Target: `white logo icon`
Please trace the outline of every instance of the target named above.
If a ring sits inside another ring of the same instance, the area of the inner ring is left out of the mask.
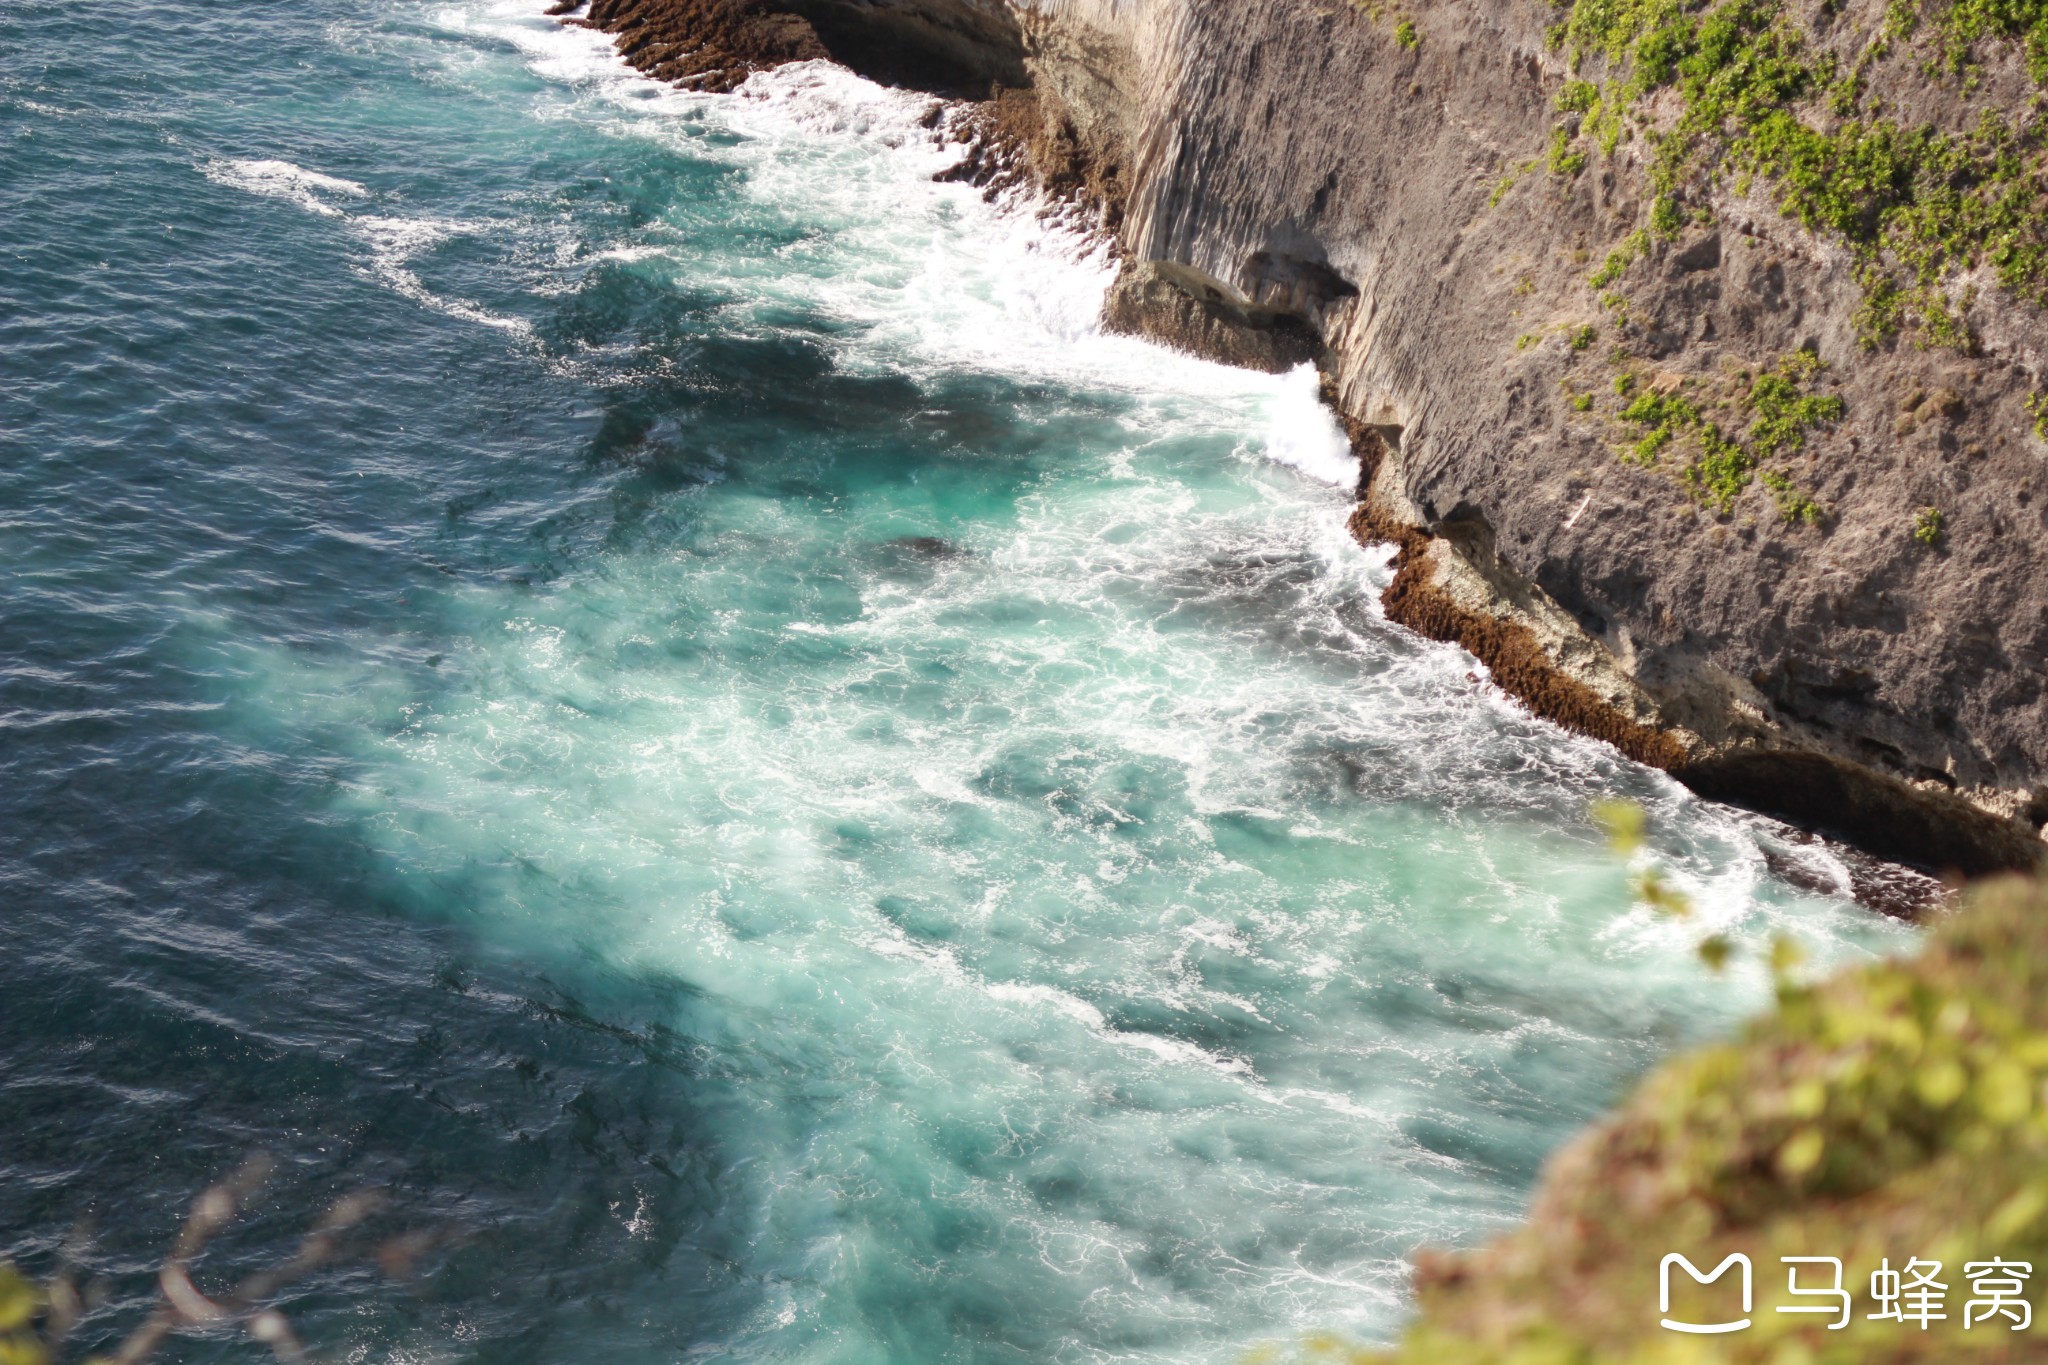
[[[1677,1253],[1666,1254],[1660,1265],[1660,1312],[1667,1315],[1671,1312],[1671,1271],[1674,1264],[1682,1266],[1695,1282],[1703,1285],[1715,1282],[1732,1266],[1739,1265],[1741,1272],[1741,1305],[1744,1317],[1736,1321],[1711,1324],[1678,1323],[1665,1315],[1660,1324],[1668,1330],[1694,1334],[1720,1334],[1747,1329],[1751,1324],[1747,1314],[1752,1310],[1753,1296],[1752,1266],[1748,1257],[1740,1253],[1731,1253],[1710,1273],[1704,1274],[1686,1257]]]

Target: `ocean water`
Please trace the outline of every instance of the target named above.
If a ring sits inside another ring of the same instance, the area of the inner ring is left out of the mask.
[[[931,102],[819,65],[781,70],[728,97],[661,90],[531,0],[308,0],[292,5],[56,0],[0,7],[0,1016],[0,1253],[43,1271],[80,1226],[113,1293],[85,1336],[120,1330],[194,1190],[258,1149],[281,1162],[267,1202],[201,1266],[208,1283],[276,1255],[327,1199],[369,1181],[393,1191],[393,1223],[455,1238],[408,1282],[341,1267],[291,1292],[301,1334],[345,1361],[1225,1362],[1319,1328],[1385,1340],[1407,1313],[1404,1258],[1420,1244],[1470,1245],[1515,1219],[1546,1156],[1673,1048],[1725,1033],[1768,998],[1764,945],[1790,933],[1818,967],[1908,945],[1908,930],[1771,875],[1768,853],[1836,878],[1832,856],[1528,717],[1487,686],[1469,658],[1384,623],[1385,560],[1345,536],[1350,461],[1306,373],[1269,379],[1096,333],[1111,261],[1037,208],[931,180],[951,157],[921,126]],[[1688,920],[1652,914],[1587,814],[1615,795],[1648,810],[1653,860],[1695,901]],[[181,1343],[180,1360],[254,1358],[223,1336]],[[1694,953],[1711,932],[1742,949],[1718,977]]]

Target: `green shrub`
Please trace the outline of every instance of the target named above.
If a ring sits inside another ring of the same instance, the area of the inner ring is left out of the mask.
[[[1936,547],[1943,541],[1945,534],[1943,513],[1938,507],[1928,506],[1920,509],[1915,515],[1911,537],[1921,545],[1930,548]]]
[[[1658,196],[1653,205],[1651,217],[1651,230],[1660,237],[1671,237],[1676,235],[1684,225],[1684,215],[1675,196],[1667,194]]]
[[[1803,389],[1822,369],[1821,363],[1809,352],[1797,350],[1781,360],[1776,371],[1755,378],[1745,402],[1754,416],[1748,439],[1759,457],[1766,459],[1803,450],[1810,429],[1839,422],[1846,414],[1845,402],[1838,396],[1810,394]]]
[[[1767,470],[1760,472],[1759,479],[1772,493],[1781,516],[1788,524],[1818,526],[1822,520],[1822,510],[1817,502],[1797,486],[1790,476],[1780,471]]]
[[[1648,251],[1651,243],[1650,235],[1647,231],[1639,230],[1628,236],[1616,250],[1609,254],[1602,266],[1589,280],[1589,286],[1595,289],[1602,289],[1621,277],[1635,260]]]
[[[1963,1330],[1964,1262],[1996,1256],[2042,1265],[2048,1256],[2048,895],[2032,881],[2010,878],[1976,887],[1960,910],[1937,920],[1919,957],[1869,963],[1818,984],[1803,984],[1779,963],[1776,1008],[1731,1043],[1702,1049],[1660,1068],[1614,1114],[1552,1161],[1528,1222],[1477,1253],[1418,1257],[1419,1318],[1395,1351],[1348,1354],[1351,1361],[1423,1365],[1675,1365],[1679,1362],[1931,1365],[2037,1359],[2041,1351],[2002,1322]],[[1702,1350],[1659,1327],[1659,1261],[1674,1250],[1709,1268],[1730,1252],[1743,1251],[1755,1264],[1753,1325]],[[1926,1331],[1872,1317],[1862,1287],[1884,1257],[1896,1268],[1910,1255],[1945,1261],[1948,1318]],[[1848,1322],[1797,1312],[1780,1256],[1840,1256],[1856,1301]]]
[[[1683,439],[1695,453],[1680,475],[1697,500],[1724,517],[1767,460],[1804,449],[1810,430],[1842,419],[1846,408],[1839,396],[1811,394],[1806,389],[1824,369],[1817,357],[1800,350],[1780,359],[1776,367],[1752,380],[1744,405],[1753,417],[1746,444],[1729,436],[1684,393],[1648,391],[1637,394],[1619,413],[1620,420],[1648,430],[1621,453],[1624,460],[1649,468],[1667,448]],[[1786,521],[1796,524],[1819,525],[1822,509],[1781,470],[1761,475]],[[1615,379],[1616,392],[1626,396],[1636,379],[1626,371]]]
[[[1555,177],[1566,179],[1575,177],[1583,171],[1588,161],[1587,156],[1573,148],[1573,135],[1563,124],[1554,128],[1546,160],[1547,169]]]
[[[1556,98],[1555,107],[1558,111],[1583,114],[1600,102],[1599,87],[1588,81],[1574,79],[1567,82]]]
[[[1865,345],[1881,345],[1912,326],[1926,344],[1967,349],[1975,344],[1966,321],[1972,298],[1953,282],[1981,266],[2015,297],[2048,307],[2048,213],[2041,212],[2041,158],[2048,149],[2048,127],[2025,112],[1985,108],[1972,128],[1957,132],[1902,126],[1882,113],[1866,92],[1862,64],[1879,52],[1876,46],[1846,71],[1834,56],[1812,51],[1785,0],[1570,0],[1551,37],[1576,67],[1590,58],[1605,61],[1609,79],[1602,87],[1576,76],[1558,97],[1559,108],[1584,115],[1584,128],[1553,130],[1550,161],[1555,174],[1577,175],[1586,157],[1570,146],[1578,131],[1594,132],[1609,149],[1646,95],[1675,89],[1683,109],[1675,126],[1653,138],[1651,229],[1668,236],[1682,225],[1677,193],[1732,178],[1739,192],[1756,177],[1771,184],[1781,210],[1810,230],[1836,237],[1850,248],[1866,296],[1856,320]],[[2048,0],[1900,0],[1886,28],[1898,40],[1920,31],[1935,54],[1931,76],[1968,74],[1976,45],[1994,41],[2023,45],[2037,80],[2048,81]],[[1820,103],[1834,116],[1825,125],[1815,120]],[[1620,272],[1603,268],[1597,288]]]

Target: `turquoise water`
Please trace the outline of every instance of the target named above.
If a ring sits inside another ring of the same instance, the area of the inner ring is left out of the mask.
[[[274,1252],[325,1198],[368,1179],[394,1186],[402,1221],[463,1234],[414,1284],[331,1273],[289,1305],[306,1335],[351,1361],[1221,1361],[1317,1327],[1382,1340],[1406,1314],[1404,1257],[1421,1243],[1469,1244],[1514,1219],[1545,1156],[1672,1047],[1724,1031],[1768,996],[1755,950],[1788,931],[1822,964],[1906,943],[1905,930],[1773,878],[1765,850],[1835,876],[1830,856],[1525,716],[1480,682],[1470,659],[1387,626],[1375,606],[1386,565],[1343,533],[1351,466],[1307,376],[1247,376],[1095,333],[1109,261],[1036,210],[930,180],[949,158],[920,126],[929,102],[822,67],[789,68],[726,98],[662,92],[529,3],[58,4],[0,9],[0,869],[13,951],[0,966],[0,1253],[42,1267],[81,1217],[99,1224],[98,1263],[133,1294],[194,1188],[259,1147],[285,1163],[272,1204],[215,1258],[216,1274]],[[1650,810],[1655,856],[1699,906],[1684,923],[1651,915],[1585,815],[1612,794]],[[1706,933],[1730,933],[1747,956],[1717,978],[1693,954]],[[226,1340],[187,1346],[187,1359],[243,1358]]]

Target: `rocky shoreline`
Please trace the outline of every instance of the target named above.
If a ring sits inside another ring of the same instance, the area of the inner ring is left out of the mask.
[[[1356,534],[1397,548],[1390,618],[1470,650],[1525,704],[1715,798],[1755,808],[1903,863],[1972,875],[2038,864],[2048,791],[2048,513],[2031,505],[2046,450],[2032,411],[2048,351],[2040,307],[1980,282],[1956,287],[1962,342],[1903,335],[1870,347],[1871,267],[1734,176],[1657,194],[1655,154],[1684,122],[1669,92],[1627,118],[1603,111],[1626,63],[1569,51],[1549,4],[1455,4],[1222,7],[1163,0],[596,0],[566,17],[616,35],[625,57],[653,76],[718,91],[777,63],[828,56],[873,77],[968,101],[941,130],[963,146],[956,176],[997,189],[1028,177],[1112,234],[1125,261],[1106,322],[1215,359],[1273,370],[1313,360],[1363,459]],[[1859,98],[1936,124],[1960,119],[1922,77],[1918,49],[1879,50],[1880,0],[1847,0],[1801,40],[1855,56]],[[2031,85],[2018,56],[1987,46],[1974,95],[2018,107]]]

